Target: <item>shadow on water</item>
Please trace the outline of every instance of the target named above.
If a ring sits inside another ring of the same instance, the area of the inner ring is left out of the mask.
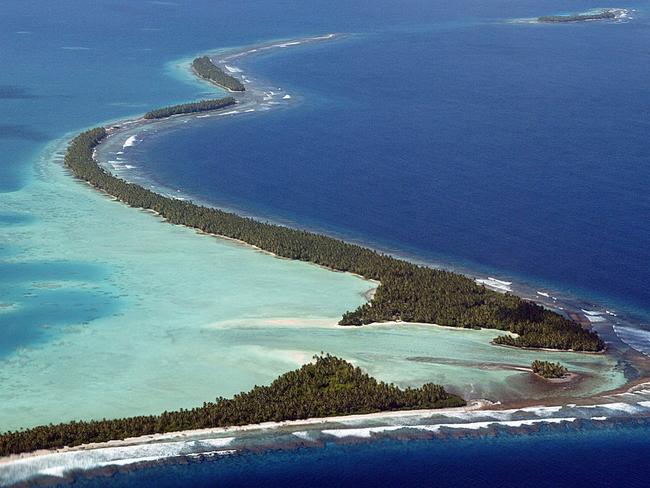
[[[17,139],[35,142],[42,142],[47,141],[51,138],[46,134],[38,130],[33,129],[26,125],[18,124],[0,124],[0,139]]]
[[[104,284],[107,274],[101,266],[83,263],[59,262],[40,262],[20,263],[0,262],[0,353],[0,358],[9,354],[22,347],[53,339],[62,327],[74,325],[86,325],[97,319],[115,312],[119,305],[116,294]]]
[[[23,213],[9,212],[0,212],[0,225],[17,225],[33,223],[35,219],[32,215]],[[1,251],[2,247],[0,247],[0,256],[3,255]]]
[[[39,97],[31,92],[27,89],[23,87],[15,85],[0,85],[0,100],[20,100],[35,99]]]

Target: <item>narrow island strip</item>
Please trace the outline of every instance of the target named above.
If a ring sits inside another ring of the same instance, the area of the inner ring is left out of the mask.
[[[142,117],[149,120],[154,119],[161,119],[177,115],[183,115],[218,110],[237,104],[236,98],[231,97],[225,97],[225,98],[205,100],[197,102],[176,105],[150,111]]]
[[[106,137],[107,131],[103,126],[83,132],[72,140],[65,155],[64,164],[79,178],[132,207],[154,211],[170,223],[184,225],[204,232],[238,240],[281,257],[309,262],[337,271],[353,273],[380,283],[371,301],[343,315],[339,324],[357,326],[376,322],[393,321],[428,323],[456,327],[506,330],[513,333],[496,337],[493,343],[517,347],[596,352],[604,350],[604,343],[596,334],[577,323],[539,305],[511,294],[503,294],[490,290],[467,277],[459,274],[418,265],[380,253],[374,250],[323,235],[259,221],[232,213],[161,195],[134,183],[127,182],[102,168],[93,157],[95,147]]]
[[[343,359],[325,354],[314,357],[314,362],[280,376],[268,386],[256,386],[248,392],[237,394],[232,399],[218,398],[213,402],[206,402],[200,407],[163,413],[159,415],[140,416],[110,420],[82,421],[43,426],[0,435],[0,457],[46,449],[54,449],[162,433],[314,418],[405,410],[436,409],[466,406],[464,398],[448,393],[443,386],[428,383],[418,388],[401,389],[394,385],[378,381]]]
[[[575,14],[544,16],[538,17],[537,21],[541,23],[570,23],[592,21],[615,20],[619,20],[625,18],[628,13],[628,9],[616,8],[608,8],[595,12],[591,12]]]

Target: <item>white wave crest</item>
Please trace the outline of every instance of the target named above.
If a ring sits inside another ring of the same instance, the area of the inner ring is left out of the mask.
[[[38,476],[49,476],[64,477],[70,472],[76,470],[87,470],[110,466],[121,466],[176,457],[194,453],[198,450],[207,451],[229,446],[235,437],[212,439],[154,443],[61,452],[32,457],[21,458],[0,465],[0,486],[4,486],[19,483]]]
[[[333,429],[323,430],[322,433],[328,435],[338,438],[354,437],[355,438],[371,438],[373,434],[396,431],[397,430],[418,430],[432,432],[438,432],[442,429],[478,430],[489,428],[495,426],[501,426],[515,428],[543,423],[556,424],[566,422],[572,422],[576,421],[576,417],[564,417],[560,418],[529,419],[521,420],[495,421],[486,421],[463,423],[450,423],[419,425],[402,425],[348,429]]]
[[[512,282],[504,281],[500,280],[490,277],[484,279],[482,278],[474,280],[478,283],[490,288],[495,289],[502,291],[512,291],[511,284],[512,286]]]
[[[622,412],[632,414],[639,412],[639,408],[634,405],[622,402],[614,402],[614,403],[591,405],[583,405],[577,408],[590,409],[596,409],[596,408],[614,411],[617,412]]]
[[[638,328],[614,325],[613,328],[618,337],[627,345],[649,357],[650,355],[650,331]]]
[[[555,413],[560,411],[564,407],[561,405],[559,406],[537,407],[529,407],[521,408],[520,411],[534,414],[538,416],[548,415],[550,413]]]
[[[604,312],[581,309],[585,314],[588,320],[593,323],[602,322],[606,320],[603,316],[602,318],[603,313]]]
[[[139,142],[136,136],[137,135],[134,135],[127,138],[122,147],[125,148],[133,146],[138,142]]]

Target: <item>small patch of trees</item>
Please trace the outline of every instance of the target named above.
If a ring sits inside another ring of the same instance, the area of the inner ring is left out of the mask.
[[[568,373],[568,369],[559,363],[554,363],[547,361],[536,360],[532,362],[532,369],[534,373],[538,375],[548,379],[557,378],[561,378],[565,377]]]
[[[227,89],[233,91],[245,91],[245,87],[241,81],[225,72],[213,63],[208,56],[203,56],[193,60],[192,67],[196,74],[203,78]]]

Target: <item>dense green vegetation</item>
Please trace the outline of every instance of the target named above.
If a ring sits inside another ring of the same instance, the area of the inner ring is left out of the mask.
[[[408,388],[403,390],[391,384],[378,382],[344,360],[328,355],[315,357],[315,363],[305,365],[298,369],[282,375],[269,386],[255,386],[251,391],[236,395],[231,399],[217,398],[215,402],[208,402],[197,408],[164,413],[160,415],[142,416],[112,420],[86,421],[36,427],[31,429],[0,435],[0,455],[4,456],[12,454],[50,448],[57,448],[151,434],[196,429],[252,424],[270,421],[278,421],[395,410],[452,407],[465,406],[465,401],[458,396],[447,393],[442,386],[429,383],[417,389]]]
[[[534,373],[538,375],[548,379],[555,378],[561,378],[565,377],[568,373],[568,369],[559,363],[553,363],[545,361],[536,360],[532,362],[532,369]]]
[[[221,109],[236,104],[236,100],[232,97],[224,97],[226,98],[205,100],[197,102],[182,104],[166,107],[148,112],[144,116],[145,119],[160,119],[169,117],[174,115],[195,113]]]
[[[617,14],[615,10],[605,10],[599,13],[587,14],[564,15],[556,16],[543,16],[538,18],[538,22],[558,23],[569,22],[576,22],[594,20],[600,20],[615,19]]]
[[[245,88],[241,81],[234,77],[226,73],[212,62],[208,56],[203,56],[193,60],[192,67],[196,74],[203,78],[208,80],[218,85],[226,88],[232,91],[245,91]]]
[[[310,262],[340,271],[356,273],[366,278],[381,281],[372,301],[343,316],[340,325],[359,325],[382,321],[420,322],[467,328],[491,328],[514,332],[516,336],[504,335],[495,339],[495,343],[520,347],[551,348],[567,350],[598,351],[603,349],[603,343],[595,333],[585,330],[578,324],[540,306],[510,294],[500,294],[477,284],[471,279],[455,273],[420,266],[376,252],[370,249],[318,234],[260,222],[234,214],[159,195],[147,189],[113,176],[98,165],[92,158],[93,148],[106,134],[105,128],[97,128],[82,133],[71,142],[65,157],[65,163],[77,176],[131,206],[155,211],[170,222],[239,240],[286,258]]]

